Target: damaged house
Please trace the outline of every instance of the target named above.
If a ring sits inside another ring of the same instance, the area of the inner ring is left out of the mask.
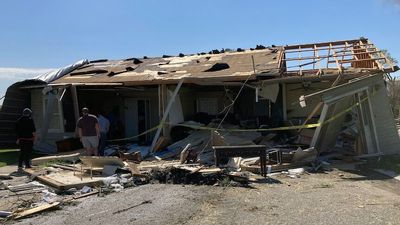
[[[336,152],[358,156],[398,153],[400,144],[387,94],[385,79],[398,69],[369,39],[360,39],[296,45],[264,47],[260,45],[253,49],[219,50],[189,55],[133,58],[118,60],[105,59],[90,61],[85,60],[34,80],[29,80],[15,84],[8,89],[0,115],[2,146],[14,145],[13,123],[24,107],[31,107],[40,137],[35,147],[38,151],[54,154],[57,150],[56,142],[75,136],[75,123],[79,117],[81,107],[87,107],[94,113],[102,113],[110,119],[111,125],[109,136],[110,144],[135,143],[139,146],[146,146],[150,152],[161,151],[155,154],[161,159],[178,155],[187,145],[198,154],[213,145],[264,145],[279,152],[292,151],[299,147],[316,149],[319,153]],[[279,153],[278,162],[285,159]]]

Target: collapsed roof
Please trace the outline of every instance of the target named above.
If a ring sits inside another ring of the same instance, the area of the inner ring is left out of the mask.
[[[393,72],[399,69],[384,53],[373,45],[368,39],[361,38],[359,39],[319,43],[273,47],[257,46],[257,49],[230,51],[222,51],[214,50],[207,53],[200,53],[191,55],[167,56],[151,58],[146,57],[140,58],[132,58],[121,60],[95,60],[83,65],[52,82],[52,85],[77,84],[77,85],[100,84],[139,85],[176,83],[184,77],[185,83],[238,81],[251,80],[289,80],[295,78],[305,79],[310,78],[323,78],[330,75],[345,74],[386,73]]]

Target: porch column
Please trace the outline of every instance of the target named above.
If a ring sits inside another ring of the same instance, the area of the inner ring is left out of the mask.
[[[73,103],[74,111],[75,121],[77,121],[78,120],[80,116],[79,115],[79,108],[77,92],[76,86],[73,85],[69,88],[71,88],[71,94]]]
[[[153,150],[158,139],[161,133],[162,128],[165,126],[164,124],[166,121],[168,117],[169,112],[176,97],[183,83],[183,79],[181,79],[177,85],[166,107],[162,118],[160,122],[163,126],[158,128],[152,142],[150,149],[151,152],[153,152]]]

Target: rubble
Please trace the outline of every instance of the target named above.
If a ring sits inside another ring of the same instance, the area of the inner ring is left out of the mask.
[[[253,182],[274,183],[281,183],[270,177],[277,172],[281,172],[291,178],[298,178],[307,172],[304,166],[310,165],[311,172],[325,171],[330,169],[329,163],[318,159],[319,154],[315,148],[309,147],[310,134],[315,132],[308,129],[282,136],[277,132],[262,133],[254,131],[254,132],[229,131],[225,129],[238,129],[240,126],[224,123],[222,130],[191,129],[186,137],[168,145],[166,138],[160,137],[157,146],[157,151],[150,153],[150,147],[133,144],[112,145],[107,147],[105,157],[92,156],[85,156],[78,152],[72,153],[63,153],[59,155],[34,159],[34,161],[42,163],[32,169],[26,169],[25,172],[37,181],[16,185],[10,185],[6,188],[16,194],[22,193],[34,194],[41,196],[30,204],[24,206],[25,210],[12,212],[13,218],[21,218],[74,201],[91,196],[103,196],[112,192],[121,192],[128,188],[151,183],[194,185],[205,185],[227,187],[249,187]],[[228,158],[219,158],[216,149],[236,149],[234,155],[226,155]],[[343,128],[343,135],[350,136],[352,124]],[[263,151],[257,151],[250,154],[249,150],[252,145]],[[216,127],[216,123],[212,122],[207,127]],[[9,215],[6,211],[3,215]]]

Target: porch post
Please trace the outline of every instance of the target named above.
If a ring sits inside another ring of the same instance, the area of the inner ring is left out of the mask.
[[[153,152],[153,150],[158,139],[161,133],[161,131],[165,125],[164,124],[168,116],[169,112],[176,97],[182,85],[183,81],[183,79],[181,79],[175,89],[166,107],[162,118],[160,122],[161,126],[157,130],[152,142],[150,149],[151,152]]]
[[[78,101],[77,90],[75,85],[73,85],[69,88],[71,88],[71,94],[73,103],[74,111],[75,121],[77,121],[78,120],[80,116],[79,115],[79,106]]]

